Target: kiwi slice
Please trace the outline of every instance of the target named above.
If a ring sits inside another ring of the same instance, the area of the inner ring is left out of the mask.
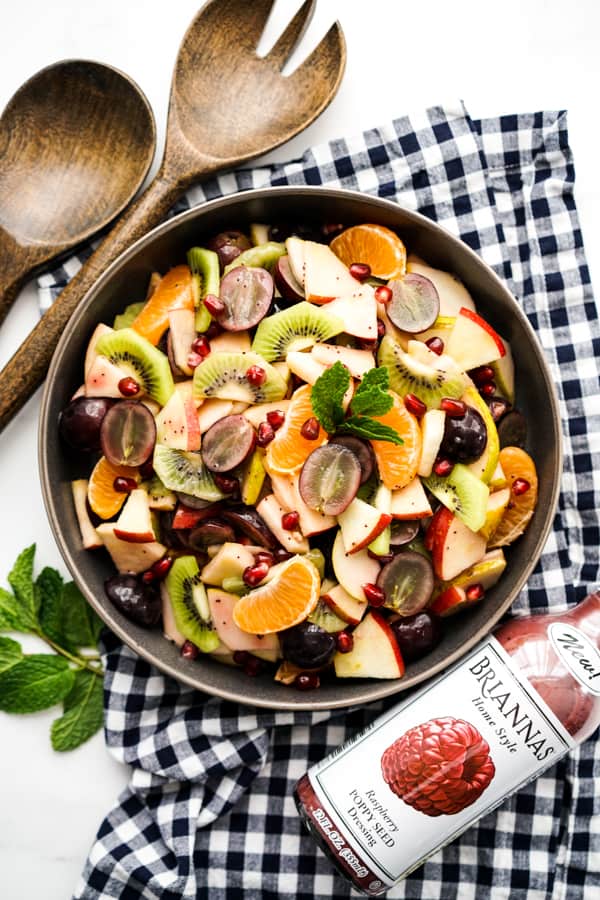
[[[116,331],[130,326],[146,304],[146,300],[130,304],[124,309],[122,313],[116,316],[113,323],[113,327]]]
[[[257,353],[251,352],[238,353],[216,352],[209,355],[194,371],[193,391],[195,398],[215,398],[245,402],[253,404],[283,399],[287,391],[287,383],[276,370]],[[257,367],[263,370],[266,376],[263,382],[257,385],[255,378],[248,379],[248,370],[252,367]]]
[[[242,265],[247,266],[264,268],[271,271],[279,257],[287,253],[285,244],[272,241],[268,241],[264,243],[250,248],[240,253],[232,262],[225,266],[223,274],[226,274],[234,268]]]
[[[262,320],[257,329],[252,346],[253,351],[269,361],[285,359],[286,354],[291,350],[297,351],[309,348],[318,342],[323,342],[345,330],[341,319],[306,301],[302,301]]]
[[[327,604],[322,598],[319,598],[316,606],[312,613],[307,618],[308,621],[318,626],[328,633],[336,633],[345,629],[347,625]]]
[[[217,632],[213,625],[206,591],[201,579],[197,562],[195,556],[181,556],[175,560],[166,577],[165,584],[171,603],[177,628],[186,638],[191,641],[204,653],[210,653],[219,646],[220,640]]]
[[[155,347],[146,339],[128,326],[120,330],[105,334],[98,340],[96,347],[97,353],[105,356],[114,364],[128,369],[139,384],[142,392],[158,402],[162,406],[166,405],[175,388],[167,356]]]
[[[173,449],[162,444],[156,444],[153,459],[153,466],[157,476],[165,487],[173,491],[182,492],[200,499],[215,502],[224,498],[224,494],[218,489],[211,474],[204,464],[200,453]]]
[[[212,316],[201,301],[209,294],[219,296],[220,280],[220,273],[219,258],[216,252],[205,248],[193,247],[187,252],[187,261],[193,276],[194,299],[196,308],[195,327],[198,332],[206,332],[212,320]]]
[[[489,492],[489,488],[463,464],[456,463],[448,476],[442,477],[432,474],[422,480],[430,492],[460,519],[469,528],[475,532],[480,530],[485,523]]]
[[[401,396],[412,393],[424,402],[429,409],[438,408],[443,397],[460,398],[468,383],[467,375],[458,370],[449,372],[426,364],[403,351],[401,347],[387,335],[382,339],[378,353],[378,365],[388,367],[390,388]]]

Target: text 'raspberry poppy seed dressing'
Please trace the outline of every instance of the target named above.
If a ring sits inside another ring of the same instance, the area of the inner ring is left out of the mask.
[[[302,820],[339,871],[365,894],[376,895],[385,892],[510,795],[590,736],[600,723],[600,593],[591,594],[569,613],[520,617],[502,626],[451,669],[397,705],[303,776],[296,786],[295,798]]]

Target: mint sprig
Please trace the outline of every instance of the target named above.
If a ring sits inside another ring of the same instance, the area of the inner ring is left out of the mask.
[[[346,417],[342,404],[343,398],[350,384],[350,375],[347,368],[338,361],[318,378],[311,391],[311,402],[314,413],[324,430],[329,434],[351,434],[366,439],[387,441],[399,445],[403,443],[402,437],[394,429],[372,417],[385,415],[393,406],[393,399],[389,392],[389,373],[386,367],[375,368],[368,371],[354,393],[350,406],[351,415]]]
[[[47,567],[34,579],[35,544],[20,554],[7,578],[13,592],[0,588],[0,631],[32,634],[48,645],[54,652],[25,654],[19,641],[0,636],[0,710],[20,714],[34,712],[62,703],[64,713],[53,722],[51,729],[51,746],[60,751],[74,749],[94,734],[102,725],[103,713],[102,666],[96,649],[102,623],[72,582],[65,583],[57,570]]]

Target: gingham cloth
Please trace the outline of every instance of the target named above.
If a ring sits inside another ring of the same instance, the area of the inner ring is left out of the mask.
[[[395,200],[438,221],[467,242],[505,279],[525,310],[545,350],[560,397],[565,453],[561,496],[553,530],[537,568],[515,604],[514,611],[561,610],[583,598],[599,582],[599,533],[600,469],[599,329],[573,194],[574,172],[564,113],[548,112],[473,121],[459,105],[398,119],[382,127],[311,149],[297,162],[228,174],[190,191],[178,209],[230,192],[272,184],[324,184],[348,187]],[[303,829],[291,799],[294,784],[306,769],[374,719],[393,699],[357,711],[313,714],[268,712],[209,698],[165,677],[108,634],[105,638],[105,736],[111,754],[132,766],[131,782],[101,825],[74,895],[78,898],[254,900],[326,900],[361,896],[345,883]],[[600,897],[600,784],[598,735],[509,800],[387,894],[391,898],[526,900]],[[40,280],[42,306],[48,303],[80,263],[72,259],[64,268]]]

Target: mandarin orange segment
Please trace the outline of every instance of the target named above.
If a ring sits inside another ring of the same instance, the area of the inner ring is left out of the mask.
[[[501,518],[498,526],[492,534],[488,545],[489,549],[505,546],[511,543],[525,531],[533,515],[537,504],[538,488],[538,479],[535,464],[531,457],[523,450],[517,447],[509,446],[500,450],[499,461],[507,481],[507,485],[511,490],[510,500]]]
[[[234,606],[233,618],[238,627],[247,633],[256,634],[271,634],[293,626],[304,620],[315,608],[319,599],[320,583],[320,576],[314,564],[303,556],[295,556],[286,563],[282,564],[281,570],[271,581],[241,597]]]
[[[403,440],[403,444],[399,445],[386,441],[372,440],[371,444],[374,451],[381,480],[385,486],[391,490],[401,489],[410,483],[416,475],[421,456],[422,446],[421,432],[417,418],[406,409],[402,400],[397,395],[393,395],[395,403],[387,414],[374,418],[394,429]]]
[[[194,309],[193,279],[191,271],[187,265],[180,265],[171,269],[162,278],[147,302],[133,322],[131,327],[155,346],[159,343],[160,339],[169,326],[169,312],[176,309]]]
[[[142,480],[137,468],[112,465],[104,455],[99,460],[93,470],[89,480],[87,497],[89,505],[94,513],[104,520],[109,519],[118,513],[128,496],[127,492],[119,492],[114,489],[115,478],[120,477],[133,478],[138,484]]]
[[[391,230],[383,226],[372,224],[363,224],[348,228],[332,240],[330,246],[332,250],[348,267],[353,263],[365,263],[369,265],[373,276],[387,280],[402,277],[406,271],[406,249],[400,238]]]
[[[298,472],[309,454],[327,441],[327,433],[320,427],[316,439],[309,440],[302,436],[301,431],[303,424],[310,418],[314,416],[311,400],[311,393],[312,389],[310,385],[304,385],[295,391],[291,398],[282,427],[275,433],[275,437],[267,447],[266,456],[267,471],[271,470],[280,474],[292,474]]]

